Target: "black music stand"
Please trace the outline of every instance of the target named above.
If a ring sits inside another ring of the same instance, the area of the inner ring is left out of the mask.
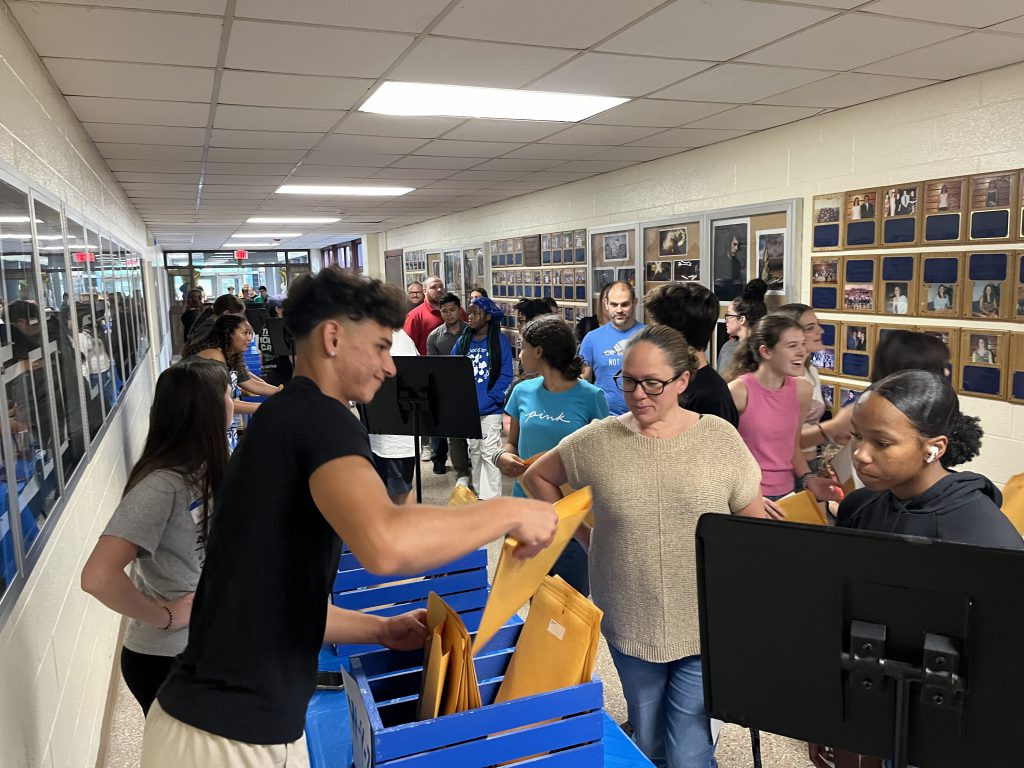
[[[863,754],[892,758],[897,768],[911,764],[925,768],[1024,766],[1024,742],[1015,731],[1022,715],[1024,617],[1024,552],[984,548],[908,537],[707,514],[700,519],[697,530],[697,575],[705,701],[709,717]]]
[[[370,403],[360,406],[361,417],[368,433],[414,436],[417,450],[421,436],[481,439],[480,417],[471,360],[464,356],[427,356],[423,357],[394,357],[397,375],[386,380]],[[415,469],[417,504],[422,502],[421,477],[421,462],[417,459]]]
[[[268,317],[259,338],[259,348],[262,353],[270,354],[276,357],[294,357],[295,353],[293,336],[286,326],[284,318]]]

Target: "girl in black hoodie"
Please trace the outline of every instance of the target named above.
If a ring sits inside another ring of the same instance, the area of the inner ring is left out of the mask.
[[[860,398],[854,410],[851,429],[854,466],[865,487],[852,492],[839,507],[837,526],[909,535],[982,546],[1024,550],[1022,538],[1000,510],[1001,494],[989,479],[971,472],[949,472],[949,468],[972,459],[979,454],[982,432],[977,418],[961,414],[956,394],[941,376],[922,370],[902,370],[874,383]]]

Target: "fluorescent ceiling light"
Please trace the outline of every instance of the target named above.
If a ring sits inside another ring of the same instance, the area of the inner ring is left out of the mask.
[[[221,246],[221,248],[233,249],[236,248],[255,248],[274,247],[274,244],[267,242],[229,242]]]
[[[406,187],[368,186],[310,185],[283,185],[277,189],[277,193],[286,194],[329,195],[362,196],[398,196],[413,192],[415,188]]]
[[[0,216],[0,223],[28,223],[31,219],[27,216]],[[39,224],[44,223],[42,220],[35,219],[35,223]]]
[[[247,223],[258,224],[326,224],[338,222],[340,219],[336,217],[251,217],[247,219]]]
[[[22,234],[0,234],[0,239],[13,239],[25,241],[30,240],[32,236],[28,233]],[[58,235],[37,235],[36,239],[40,241],[47,241],[62,240],[64,236]]]
[[[280,232],[276,233],[238,233],[231,236],[232,239],[237,238],[252,238],[256,239],[263,238],[293,238],[302,236],[303,233],[297,232]]]
[[[403,116],[438,116],[568,122],[578,122],[630,100],[625,98],[577,94],[422,83],[386,82],[360,107],[360,111]]]

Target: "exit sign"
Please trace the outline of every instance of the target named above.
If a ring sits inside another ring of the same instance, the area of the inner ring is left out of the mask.
[[[248,259],[248,250],[234,250],[234,258],[239,261]]]
[[[89,251],[73,252],[73,261],[77,263],[90,262],[95,262],[95,254]]]

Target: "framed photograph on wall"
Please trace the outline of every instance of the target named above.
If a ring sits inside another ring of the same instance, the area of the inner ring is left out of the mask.
[[[880,214],[879,203],[879,189],[862,189],[845,193],[844,214],[845,221],[844,236],[844,244],[847,249],[877,247],[879,243],[879,230],[878,223]]]
[[[688,247],[688,237],[686,227],[661,229],[658,234],[658,255],[662,257],[686,256]]]
[[[873,313],[878,312],[877,290],[878,256],[847,256],[843,260],[842,312]]]
[[[982,174],[970,177],[968,236],[969,242],[990,242],[1005,241],[1011,239],[1016,231],[1014,218],[1016,214],[1017,200],[1017,172],[1003,171],[992,173]]]
[[[1001,320],[1009,318],[1012,300],[1010,280],[1013,268],[1012,252],[970,252],[965,254],[966,264],[965,270],[967,279],[965,284],[963,315],[973,319]]]
[[[700,261],[696,259],[687,259],[673,261],[673,280],[680,282],[699,282],[700,278]]]
[[[853,405],[864,391],[866,387],[860,386],[843,384],[839,392],[839,409]]]
[[[741,294],[743,287],[748,280],[749,218],[738,218],[712,221],[712,290],[722,302],[730,301]]]
[[[882,246],[917,246],[919,239],[920,202],[922,184],[901,184],[883,188],[882,213]]]
[[[839,362],[839,374],[843,376],[868,380],[870,376],[871,364],[875,349],[875,327],[869,324],[853,321],[841,323],[840,331],[841,352]]]
[[[823,373],[835,373],[837,369],[837,338],[838,324],[833,322],[819,321],[822,331],[821,343],[822,349],[811,354],[810,359],[813,366]]]
[[[627,268],[621,268],[617,269],[616,278],[617,281],[623,281],[628,283],[635,288],[636,286],[636,269],[632,267]]]
[[[768,285],[768,295],[785,295],[785,256],[786,252],[785,229],[771,229],[755,231],[757,267],[758,276]]]
[[[672,273],[673,261],[658,260],[660,261],[648,261],[645,266],[645,282],[649,283],[662,282],[666,282],[672,280]]]
[[[1024,333],[1012,333],[1010,337],[1011,350],[1010,357],[1010,365],[1008,377],[1008,400],[1013,403],[1024,404]]]
[[[902,316],[916,314],[918,278],[917,269],[917,254],[880,256],[881,287],[881,313]]]
[[[954,382],[954,374],[958,368],[960,347],[959,338],[960,333],[959,329],[950,327],[920,326],[915,330],[938,339],[946,346],[950,365],[947,375],[947,377],[952,385]]]
[[[924,186],[923,216],[924,220],[922,243],[930,245],[961,243],[965,238],[964,217],[967,181],[964,177],[933,180],[926,182]]]
[[[1014,254],[1015,272],[1013,284],[1012,317],[1015,320],[1020,321],[1024,320],[1024,251],[1020,251]]]
[[[965,328],[961,331],[958,387],[960,392],[967,395],[997,399],[1003,399],[1005,395],[1005,378],[1009,366],[1010,348],[1010,336],[1007,332],[984,329]]]
[[[836,404],[839,385],[835,382],[822,380],[820,386],[825,408],[825,410],[834,417],[836,413]]]
[[[963,288],[960,281],[962,254],[950,253],[941,254],[921,254],[921,282],[919,300],[919,313],[924,316],[936,316],[953,317],[958,316]]]
[[[615,262],[628,261],[630,256],[628,246],[627,234],[624,232],[606,234],[602,236],[602,250],[604,262]]]
[[[836,250],[841,248],[841,236],[843,201],[843,193],[836,193],[814,196],[812,203],[812,251]]]
[[[824,310],[837,310],[839,306],[839,287],[841,274],[840,257],[836,256],[820,256],[811,258],[811,304],[812,308]]]

